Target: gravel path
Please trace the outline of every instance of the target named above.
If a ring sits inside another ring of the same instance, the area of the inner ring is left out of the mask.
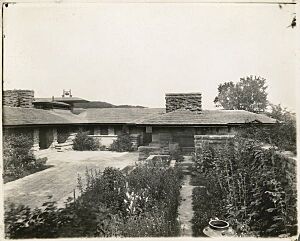
[[[178,209],[179,218],[181,225],[181,236],[185,236],[192,237],[193,232],[192,231],[192,225],[191,221],[193,217],[192,196],[192,192],[194,187],[190,185],[189,184],[191,176],[189,175],[185,175],[184,177],[184,181],[182,186],[180,194],[182,199],[180,205]]]
[[[108,166],[114,167],[122,169],[129,165],[134,165],[138,158],[138,153],[120,153],[104,151],[86,151],[82,152],[76,151],[69,151],[65,152],[53,152],[46,154],[42,154],[41,157],[44,156],[48,157],[47,165],[54,165],[52,167],[17,180],[4,184],[4,195],[5,207],[10,203],[23,204],[32,207],[40,207],[45,201],[56,201],[61,203],[69,196],[73,196],[73,190],[76,189],[78,174],[84,177],[86,167],[89,169],[99,169],[103,171]]]
[[[178,216],[180,221],[181,227],[181,236],[188,237],[192,237],[193,232],[192,229],[192,223],[191,221],[193,217],[192,196],[192,194],[194,186],[190,186],[190,181],[191,177],[189,168],[193,165],[193,163],[191,159],[191,156],[184,156],[184,160],[180,165],[182,166],[184,175],[183,180],[183,184],[180,192],[181,200],[180,207],[179,205],[178,212]]]

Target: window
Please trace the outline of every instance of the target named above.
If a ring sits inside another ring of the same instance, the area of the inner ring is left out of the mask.
[[[146,133],[152,133],[152,126],[146,126]]]
[[[108,127],[106,126],[101,126],[100,130],[100,134],[103,135],[108,135]]]
[[[92,126],[85,126],[84,128],[83,126],[83,131],[86,132],[88,132],[88,135],[94,135],[94,127]]]

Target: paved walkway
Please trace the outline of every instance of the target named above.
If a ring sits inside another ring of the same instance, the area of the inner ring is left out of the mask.
[[[181,226],[181,236],[190,237],[192,237],[193,232],[192,231],[192,223],[191,221],[193,217],[192,197],[192,193],[194,186],[191,186],[190,183],[191,175],[189,175],[189,167],[194,164],[191,160],[191,157],[185,155],[184,160],[181,164],[183,171],[185,174],[183,180],[183,184],[180,193],[181,198],[181,202],[179,207],[178,210],[178,214]]]
[[[78,173],[84,178],[86,167],[89,169],[99,169],[103,171],[108,166],[114,167],[122,169],[129,165],[134,165],[138,158],[138,153],[129,153],[125,152],[121,153],[104,151],[85,151],[81,152],[77,151],[58,152],[54,151],[50,153],[39,155],[48,157],[47,165],[52,165],[54,166],[45,170],[8,183],[4,184],[4,196],[5,206],[10,203],[23,204],[32,207],[38,207],[47,201],[56,201],[61,203],[69,196],[73,196],[73,190],[76,189]]]

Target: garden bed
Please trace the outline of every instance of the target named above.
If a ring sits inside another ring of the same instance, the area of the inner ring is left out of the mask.
[[[80,197],[75,200],[69,199],[65,208],[58,208],[54,202],[47,202],[40,208],[36,209],[32,209],[22,206],[16,207],[12,205],[5,213],[5,232],[7,238],[46,238],[69,237],[160,237],[176,236],[179,235],[180,228],[177,220],[177,208],[179,203],[180,177],[177,167],[171,168],[164,162],[150,162],[143,165],[138,165],[128,173],[119,170],[114,168],[106,168],[104,172],[88,170],[85,175],[84,179],[78,178],[78,187],[81,193]]]
[[[197,174],[199,175],[192,175],[191,183],[194,187],[192,197],[192,202],[194,214],[192,221],[193,236],[198,237],[205,237],[207,236],[203,233],[203,229],[208,226],[210,219],[217,217],[220,219],[224,219],[226,212],[223,205],[224,204],[222,195],[215,190],[211,187],[210,182],[205,176]]]
[[[296,183],[296,178],[295,167],[290,164],[291,160],[278,154],[272,149],[267,150],[263,149],[256,142],[246,139],[240,138],[221,147],[214,147],[207,145],[203,145],[202,149],[197,153],[194,173],[191,183],[203,187],[196,187],[193,192],[193,207],[194,211],[193,226],[194,236],[203,236],[202,229],[208,225],[209,220],[216,217],[228,221],[239,237],[247,236],[262,237],[289,237],[297,234]]]

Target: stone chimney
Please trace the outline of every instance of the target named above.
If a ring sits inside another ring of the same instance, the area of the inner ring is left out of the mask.
[[[193,111],[201,111],[202,109],[202,94],[200,93],[166,93],[165,97],[166,101],[166,113],[171,112],[179,109],[183,109]]]
[[[32,90],[19,90],[13,89],[15,90],[7,90],[3,91],[3,105],[6,106],[16,107],[31,108],[33,107],[34,95],[34,91]]]

